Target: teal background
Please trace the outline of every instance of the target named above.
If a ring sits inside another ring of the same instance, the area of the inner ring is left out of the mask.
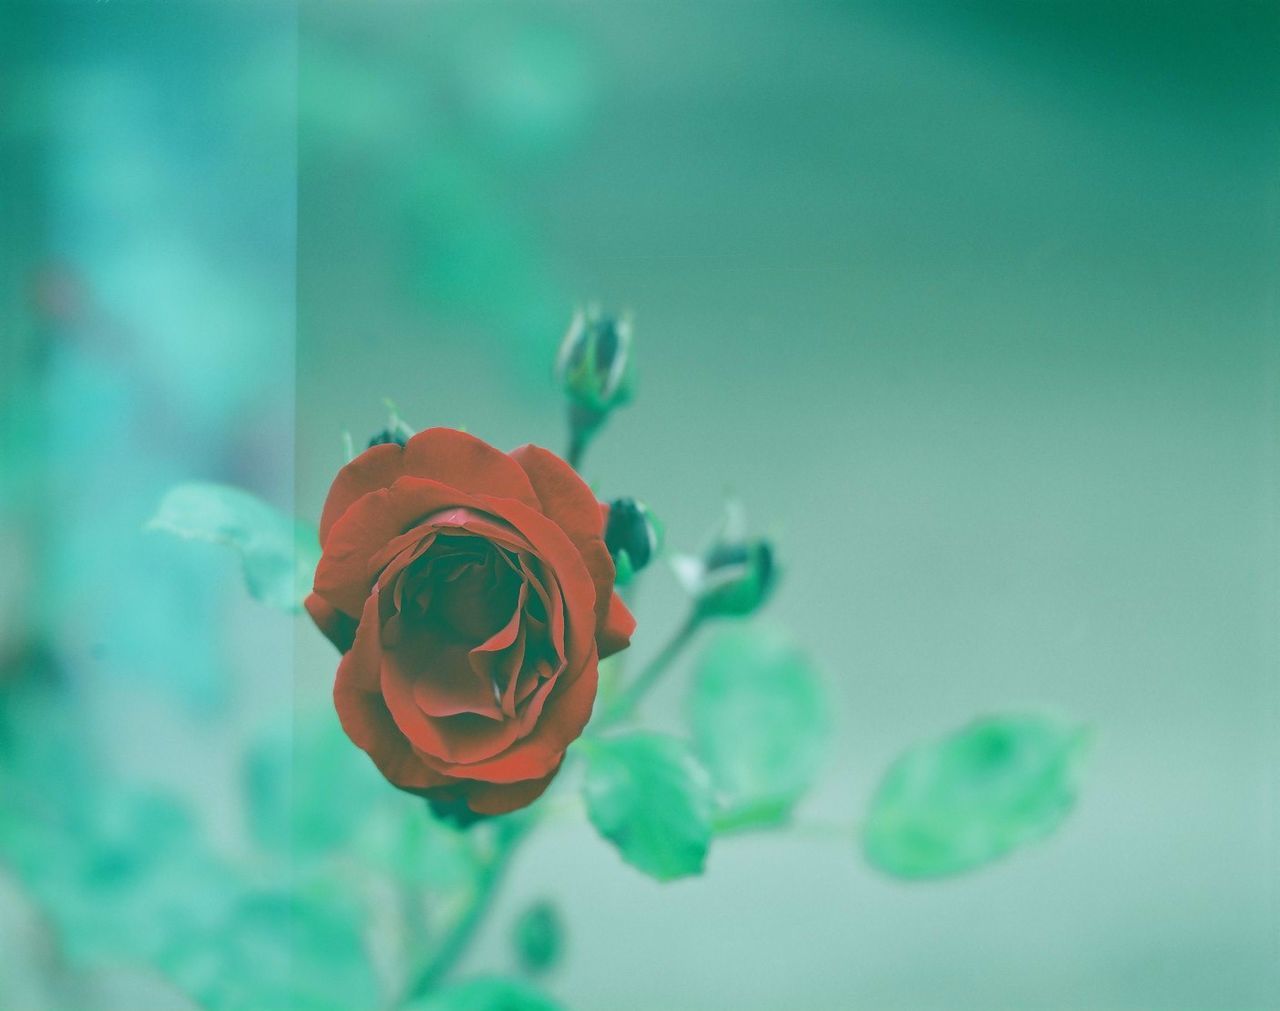
[[[3,670],[16,684],[37,645],[54,653],[62,684],[121,792],[160,786],[181,793],[211,846],[244,852],[240,750],[265,723],[325,704],[336,656],[319,634],[244,600],[234,563],[139,532],[164,487],[186,477],[231,481],[314,518],[351,432],[358,443],[384,424],[387,395],[412,426],[460,425],[502,447],[566,441],[549,364],[574,305],[593,298],[635,312],[638,397],[611,420],[586,465],[601,495],[638,494],[664,518],[673,548],[696,549],[732,492],[776,543],[786,576],[765,617],[790,629],[826,672],[838,743],[793,832],[716,841],[705,878],[659,886],[624,866],[575,814],[531,842],[466,968],[510,969],[506,926],[528,900],[553,895],[568,922],[568,954],[547,988],[576,1011],[755,1009],[1259,1011],[1280,1006],[1280,499],[1280,355],[1276,299],[1280,8],[1262,3],[605,2],[601,3],[8,4],[0,15],[3,386]],[[860,861],[853,829],[885,766],[906,747],[986,713],[1039,708],[1088,722],[1096,733],[1079,809],[1053,839],[950,883],[886,881]],[[683,611],[677,584],[663,569],[641,586],[636,658],[652,654]],[[648,706],[657,724],[678,727],[683,699],[677,674]],[[73,309],[36,281],[76,277]]]

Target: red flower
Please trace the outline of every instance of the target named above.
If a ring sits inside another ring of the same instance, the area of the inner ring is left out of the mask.
[[[373,445],[339,472],[328,494],[319,528],[323,553],[306,607],[319,628],[343,651],[333,695],[344,730],[394,785],[442,802],[461,802],[477,814],[499,814],[523,807],[541,795],[557,772],[567,746],[580,735],[591,713],[596,692],[598,660],[626,647],[635,622],[614,592],[614,566],[603,541],[602,508],[581,478],[559,456],[530,445],[506,454],[471,436],[446,428],[417,434],[404,445]]]

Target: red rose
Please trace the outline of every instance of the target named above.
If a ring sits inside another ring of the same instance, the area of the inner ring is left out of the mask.
[[[529,804],[544,791],[589,719],[596,692],[598,660],[627,646],[635,622],[614,592],[614,565],[603,541],[603,509],[581,478],[558,456],[530,445],[505,454],[474,437],[450,429],[430,429],[400,444],[375,445],[339,471],[327,497],[320,524],[322,553],[306,608],[318,626],[343,652],[333,695],[345,731],[395,786],[446,802],[461,802],[478,814],[501,814]]]

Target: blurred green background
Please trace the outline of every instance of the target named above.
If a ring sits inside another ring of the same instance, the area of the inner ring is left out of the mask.
[[[638,876],[572,818],[531,842],[466,967],[509,968],[505,923],[531,900],[554,895],[569,928],[568,951],[549,988],[576,1011],[755,1009],[1263,1010],[1280,1006],[1280,499],[1280,339],[1277,334],[1280,8],[1271,3],[811,2],[612,3],[9,3],[0,14],[3,367],[3,642],[12,739],[58,712],[71,756],[87,741],[112,792],[65,798],[67,827],[99,804],[104,833],[143,791],[166,790],[218,860],[254,860],[241,799],[243,748],[325,706],[336,656],[319,634],[244,600],[232,561],[139,532],[167,484],[191,477],[237,482],[285,509],[316,516],[350,430],[358,442],[382,426],[389,395],[412,426],[458,425],[506,449],[530,440],[562,450],[563,420],[549,365],[573,306],[587,299],[634,311],[639,356],[637,401],[612,419],[587,464],[601,495],[638,494],[662,516],[674,547],[696,548],[732,491],[777,542],[786,578],[769,609],[818,659],[836,702],[837,749],[795,832],[717,841],[705,878],[663,886]],[[953,883],[902,885],[877,876],[857,856],[852,827],[886,765],[906,746],[987,712],[1030,707],[1068,713],[1096,731],[1080,810],[1046,845]],[[86,963],[109,961],[111,942],[77,939],[102,868],[62,882],[69,854],[20,851],[23,783],[41,807],[53,758],[10,759],[8,864]],[[669,572],[657,572],[641,588],[636,656],[652,653],[684,606]],[[190,912],[190,880],[210,886],[197,911],[222,925],[227,892],[203,871],[152,885]],[[158,964],[190,990],[198,972],[164,942],[120,957]],[[126,858],[158,837],[149,800],[118,847]],[[256,886],[285,889],[295,866],[257,864]],[[682,702],[673,678],[651,710],[674,727]],[[294,761],[284,794],[314,791],[314,768]]]

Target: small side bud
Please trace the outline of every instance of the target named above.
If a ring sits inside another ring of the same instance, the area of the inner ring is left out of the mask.
[[[719,546],[706,558],[702,588],[698,600],[698,606],[707,616],[745,616],[752,613],[765,603],[776,582],[777,572],[772,545],[766,540],[760,539],[744,543]]]
[[[542,974],[554,967],[561,955],[565,930],[562,919],[556,907],[546,899],[535,903],[524,911],[514,924],[512,938],[517,955],[524,969],[532,975]]]
[[[394,444],[403,446],[408,442],[408,437],[401,431],[394,431],[389,428],[386,428],[372,436],[367,444],[367,448],[385,444]]]
[[[744,617],[754,612],[766,602],[777,582],[779,573],[772,544],[768,539],[746,537],[745,518],[739,505],[731,502],[727,507],[725,518],[711,545],[701,558],[687,556],[677,559],[674,564],[677,576],[694,599],[697,611],[703,617]]]
[[[610,503],[604,538],[607,547],[614,560],[617,573],[616,585],[625,586],[659,554],[662,542],[662,526],[652,512],[642,503],[633,498],[623,497]]]
[[[383,402],[388,411],[388,421],[386,427],[371,437],[366,448],[387,444],[395,444],[403,447],[411,437],[415,434],[415,430],[402,419],[395,403],[389,398],[384,398]]]

